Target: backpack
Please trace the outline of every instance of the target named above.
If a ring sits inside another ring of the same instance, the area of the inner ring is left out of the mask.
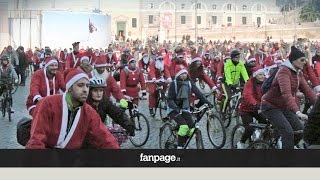
[[[20,145],[25,146],[29,140],[30,139],[30,135],[31,125],[32,119],[27,117],[23,117],[17,124],[17,140]]]
[[[276,68],[275,68],[269,77],[265,80],[264,81],[261,87],[262,90],[262,94],[265,94],[271,87],[273,80],[275,77],[279,69],[278,67]]]

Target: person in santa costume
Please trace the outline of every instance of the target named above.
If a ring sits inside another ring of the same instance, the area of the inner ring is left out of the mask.
[[[103,123],[98,113],[88,104],[86,102],[89,92],[89,78],[85,73],[78,69],[74,69],[66,76],[66,90],[68,91],[63,94],[50,96],[41,100],[35,111],[38,112],[32,121],[30,137],[25,149],[80,149],[86,139],[92,147],[99,149],[119,149],[119,145],[116,140]]]
[[[72,52],[69,54],[68,54],[65,67],[66,70],[73,68],[76,68],[80,66],[81,53],[79,51],[79,46],[80,42],[75,42],[72,44],[73,48],[73,52]]]
[[[128,48],[124,48],[122,55],[121,53],[120,62],[120,68],[121,70],[127,66],[128,66],[129,61],[128,63],[129,59],[130,61],[129,57],[131,56],[130,51],[130,49]]]
[[[90,58],[87,56],[83,56],[82,58],[81,56],[80,62],[80,66],[77,68],[80,69],[83,71],[90,77],[91,73],[93,69],[93,68],[90,62]]]
[[[107,51],[106,60],[108,65],[111,66],[113,65],[114,66],[118,63],[117,58],[115,53],[113,53],[113,51],[112,47],[108,47]]]
[[[63,93],[66,89],[65,88],[65,82],[63,76],[58,70],[58,60],[54,58],[50,57],[46,58],[45,65],[43,69],[40,69],[33,74],[31,78],[30,88],[30,92],[26,102],[27,110],[28,110],[30,115],[33,115],[33,111],[39,101],[43,99],[44,97],[56,94],[58,94],[60,89]]]
[[[142,54],[142,58],[141,59],[138,63],[140,69],[144,71],[144,73],[148,73],[149,72],[150,60],[150,59],[147,52],[143,52]]]
[[[194,83],[190,80],[187,69],[182,65],[179,66],[177,66],[175,72],[177,72],[175,76],[175,80],[171,82],[169,87],[167,100],[168,100],[169,113],[168,115],[172,120],[173,118],[179,127],[178,132],[178,149],[182,149],[188,137],[191,136],[194,130],[193,124],[193,120],[192,116],[190,112],[190,107],[192,92],[203,102],[209,105],[211,109],[213,106],[203,95]]]
[[[120,74],[120,85],[121,91],[125,96],[127,98],[132,99],[133,97],[133,102],[134,104],[138,104],[138,98],[140,89],[142,90],[142,96],[146,96],[146,89],[145,80],[143,74],[143,72],[137,67],[136,63],[136,59],[132,56],[131,55],[127,58],[129,59],[128,64],[128,66],[123,69]],[[140,87],[139,86],[140,83]]]
[[[183,49],[181,48],[176,48],[175,53],[176,51],[176,55],[171,64],[170,69],[169,67],[170,71],[170,74],[172,79],[174,79],[176,72],[175,73],[176,67],[177,66],[178,66],[182,65],[186,67],[187,67],[187,63],[185,59],[185,53]]]
[[[168,67],[164,64],[164,56],[163,58],[162,54],[158,53],[156,58],[155,61],[152,62],[150,66],[149,79],[153,81],[155,83],[150,83],[148,84],[149,94],[149,111],[151,116],[153,117],[155,116],[154,109],[156,106],[156,86],[155,81],[161,79],[167,80],[164,82],[168,84],[172,82],[172,81]],[[163,83],[164,89],[165,92],[167,86],[164,84]]]
[[[59,57],[59,71],[63,74],[65,69],[67,57],[68,55],[68,50],[65,48],[64,50],[60,52]]]
[[[91,76],[94,77],[103,79],[106,83],[105,94],[110,100],[111,94],[115,98],[117,102],[121,102],[119,101],[124,98],[119,86],[114,78],[111,74],[111,73],[106,70],[107,65],[108,65],[105,58],[100,58],[98,59],[97,59],[94,65],[94,69],[91,72]]]

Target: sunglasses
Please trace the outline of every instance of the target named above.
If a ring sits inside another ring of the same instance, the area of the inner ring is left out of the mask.
[[[163,58],[157,58],[157,60],[163,61]]]
[[[308,60],[304,59],[300,59],[300,62],[306,62]]]

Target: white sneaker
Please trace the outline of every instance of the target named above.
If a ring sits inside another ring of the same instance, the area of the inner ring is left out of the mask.
[[[237,149],[246,149],[245,144],[240,141],[237,143]]]
[[[183,149],[183,146],[177,146],[177,149]]]

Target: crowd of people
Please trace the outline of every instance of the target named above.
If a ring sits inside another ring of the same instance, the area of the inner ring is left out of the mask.
[[[148,96],[148,105],[150,116],[154,118],[156,105],[156,82],[161,79],[164,83],[163,87],[168,93],[167,97],[169,117],[178,123],[178,148],[182,148],[187,138],[194,129],[190,112],[195,108],[207,103],[213,109],[213,104],[204,97],[196,83],[207,84],[212,93],[216,94],[222,119],[226,118],[226,109],[229,105],[233,90],[243,86],[241,102],[239,110],[242,121],[246,128],[245,133],[237,144],[238,149],[245,149],[245,142],[253,132],[249,125],[255,119],[262,123],[269,121],[278,129],[282,137],[283,149],[292,149],[303,138],[302,134],[294,136],[294,131],[304,129],[304,125],[301,120],[308,121],[307,107],[313,106],[317,100],[317,94],[320,90],[320,47],[318,42],[306,42],[298,41],[291,44],[283,42],[246,43],[230,41],[203,41],[197,46],[189,42],[179,43],[163,42],[162,44],[151,41],[144,43],[138,41],[128,41],[122,46],[116,43],[110,44],[106,49],[80,48],[80,42],[74,42],[71,49],[52,50],[48,47],[25,51],[21,45],[15,52],[10,45],[1,52],[1,79],[7,72],[7,65],[14,78],[21,77],[20,85],[25,86],[25,71],[28,67],[33,72],[30,84],[30,91],[26,103],[26,107],[33,118],[31,128],[30,139],[25,147],[30,149],[53,148],[66,148],[75,149],[88,147],[101,148],[119,148],[119,141],[109,132],[113,130],[104,125],[107,114],[127,132],[129,136],[134,136],[135,126],[124,110],[128,106],[127,99],[138,105],[140,96]],[[270,77],[273,77],[267,92],[262,92],[262,84]],[[299,101],[303,95],[307,98],[305,110],[300,110]],[[315,139],[312,134],[317,135],[312,130],[308,129],[308,139]],[[200,101],[193,107],[196,98]],[[305,140],[311,144],[316,142]]]

